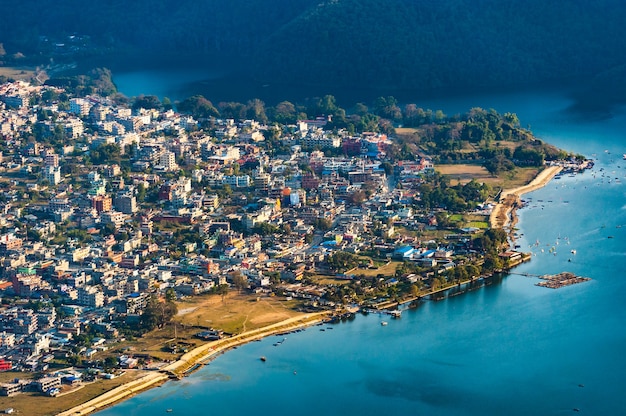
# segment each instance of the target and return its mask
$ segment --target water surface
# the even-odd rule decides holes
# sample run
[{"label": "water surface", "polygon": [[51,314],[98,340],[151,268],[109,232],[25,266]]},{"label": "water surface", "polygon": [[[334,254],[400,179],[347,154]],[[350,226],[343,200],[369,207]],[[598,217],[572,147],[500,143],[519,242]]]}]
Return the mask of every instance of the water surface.
[{"label": "water surface", "polygon": [[272,345],[281,338],[273,337],[246,345],[222,355],[200,371],[179,382],[171,382],[101,412],[98,416],[164,414],[167,408],[180,415],[242,415],[246,414],[303,415],[370,415],[393,414],[428,415],[567,415],[576,411],[590,415],[621,414],[626,411],[626,329],[626,275],[626,164],[621,155],[626,152],[626,114],[622,111],[601,117],[566,112],[572,101],[560,92],[531,91],[520,93],[441,98],[422,101],[424,107],[440,108],[450,115],[476,106],[514,112],[540,137],[556,145],[597,159],[595,170],[573,177],[565,175],[542,189],[526,195],[530,205],[520,212],[520,243],[524,251],[533,252],[533,261],[515,269],[515,273],[543,274],[569,271],[594,279],[589,282],[556,290],[536,287],[537,279],[513,273],[498,284],[438,302],[428,302],[381,327],[379,315],[358,316],[353,322],[310,328],[300,333],[288,335],[282,345]]}]

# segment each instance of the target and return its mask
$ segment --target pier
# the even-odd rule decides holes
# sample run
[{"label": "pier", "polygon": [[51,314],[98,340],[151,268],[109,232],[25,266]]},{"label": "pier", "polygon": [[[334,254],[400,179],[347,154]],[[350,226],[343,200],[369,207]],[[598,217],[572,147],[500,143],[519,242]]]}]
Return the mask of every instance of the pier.
[{"label": "pier", "polygon": [[545,287],[555,289],[591,280],[590,278],[578,276],[570,272],[563,272],[553,275],[547,275],[539,276],[539,278],[545,280],[545,281],[537,283],[536,286]]}]

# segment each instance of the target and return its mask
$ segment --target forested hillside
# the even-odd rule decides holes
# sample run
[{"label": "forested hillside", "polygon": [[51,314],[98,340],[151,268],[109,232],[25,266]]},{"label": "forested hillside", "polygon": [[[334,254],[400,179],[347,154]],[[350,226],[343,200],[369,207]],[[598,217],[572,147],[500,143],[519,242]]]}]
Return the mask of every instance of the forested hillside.
[{"label": "forested hillside", "polygon": [[353,86],[363,85],[396,88],[420,88],[493,86],[588,79],[602,73],[610,75],[612,69],[626,63],[626,5],[620,0],[352,0],[132,0],[84,1],[4,0],[0,27],[0,41],[8,52],[35,53],[43,36],[58,36],[76,33],[90,35],[95,44],[112,49],[133,47],[158,53],[184,52],[227,57],[232,64],[260,81]]}]

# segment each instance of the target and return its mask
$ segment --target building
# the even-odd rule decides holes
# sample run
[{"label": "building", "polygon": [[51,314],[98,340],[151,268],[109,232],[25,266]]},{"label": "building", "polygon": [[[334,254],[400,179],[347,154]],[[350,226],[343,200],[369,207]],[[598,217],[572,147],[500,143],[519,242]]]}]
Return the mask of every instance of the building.
[{"label": "building", "polygon": [[61,386],[61,377],[47,376],[34,381],[31,384],[36,390],[42,392],[46,392],[53,388],[57,388]]},{"label": "building", "polygon": [[115,199],[115,208],[122,213],[131,215],[138,210],[136,198],[135,196],[129,193],[123,193],[125,194],[118,195]]},{"label": "building", "polygon": [[177,167],[176,160],[174,152],[166,151],[160,156],[159,161],[159,166],[165,170],[168,171],[176,170],[178,166]]},{"label": "building", "polygon": [[36,315],[30,310],[21,309],[17,313],[16,319],[13,319],[13,332],[16,334],[20,334],[29,335],[35,332],[38,328],[38,324]]},{"label": "building", "polygon": [[61,170],[59,166],[50,165],[43,167],[41,177],[42,181],[47,181],[51,185],[57,185],[62,181]]},{"label": "building", "polygon": [[112,207],[112,200],[110,196],[102,195],[101,195],[94,197],[92,200],[92,207],[99,213],[111,211]]},{"label": "building", "polygon": [[82,98],[72,98],[70,101],[70,112],[80,116],[84,115],[88,115],[91,108],[90,102]]},{"label": "building", "polygon": [[0,395],[5,396],[13,396],[20,393],[24,391],[29,384],[30,386],[30,381],[16,379],[12,382],[8,383],[0,383]]},{"label": "building", "polygon": [[104,306],[104,293],[96,287],[91,286],[89,287],[82,287],[78,289],[78,303],[81,305],[96,308]]},{"label": "building", "polygon": [[110,223],[114,224],[116,228],[121,227],[127,219],[127,215],[121,212],[115,211],[109,211],[101,213],[101,219],[103,223]]},{"label": "building", "polygon": [[8,333],[4,331],[0,333],[0,347],[6,347],[10,348],[14,346],[15,344],[15,334],[13,333]]},{"label": "building", "polygon": [[12,362],[4,360],[5,359],[0,358],[0,372],[13,370],[12,369]]},{"label": "building", "polygon": [[16,250],[22,247],[23,242],[21,238],[17,238],[13,233],[8,233],[0,236],[0,254],[5,254],[11,250]]},{"label": "building", "polygon": [[58,167],[59,165],[59,155],[54,153],[54,151],[50,149],[47,149],[45,153],[44,160],[45,166],[49,166]]}]

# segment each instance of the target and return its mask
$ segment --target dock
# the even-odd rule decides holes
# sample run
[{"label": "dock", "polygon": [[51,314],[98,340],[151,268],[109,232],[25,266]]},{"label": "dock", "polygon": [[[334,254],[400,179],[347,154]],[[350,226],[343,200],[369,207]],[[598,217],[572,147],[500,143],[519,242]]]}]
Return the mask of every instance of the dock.
[{"label": "dock", "polygon": [[556,289],[571,285],[581,283],[592,279],[589,278],[578,276],[570,272],[563,272],[553,275],[547,275],[539,276],[539,278],[545,280],[536,284],[536,286],[547,287],[547,288]]}]

